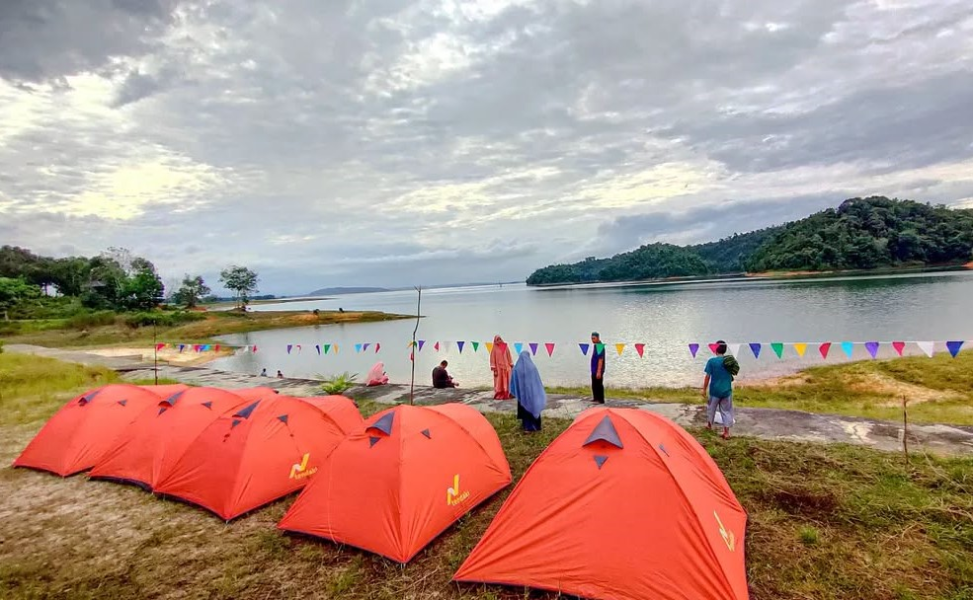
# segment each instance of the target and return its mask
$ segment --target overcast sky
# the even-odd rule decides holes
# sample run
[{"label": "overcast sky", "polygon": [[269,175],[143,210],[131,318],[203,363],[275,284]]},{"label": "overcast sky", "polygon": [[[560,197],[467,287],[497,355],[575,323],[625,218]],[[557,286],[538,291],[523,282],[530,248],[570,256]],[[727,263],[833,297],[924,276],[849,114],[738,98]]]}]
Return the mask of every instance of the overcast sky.
[{"label": "overcast sky", "polygon": [[0,5],[0,241],[52,255],[93,254],[120,245],[155,262],[166,277],[200,272],[215,282],[218,269],[236,261],[259,271],[265,293],[292,294],[332,285],[397,286],[522,279],[540,265],[627,250],[649,241],[700,242],[797,218],[858,195],[881,194],[952,205],[973,205],[973,4],[968,0],[420,0],[1,0]]}]

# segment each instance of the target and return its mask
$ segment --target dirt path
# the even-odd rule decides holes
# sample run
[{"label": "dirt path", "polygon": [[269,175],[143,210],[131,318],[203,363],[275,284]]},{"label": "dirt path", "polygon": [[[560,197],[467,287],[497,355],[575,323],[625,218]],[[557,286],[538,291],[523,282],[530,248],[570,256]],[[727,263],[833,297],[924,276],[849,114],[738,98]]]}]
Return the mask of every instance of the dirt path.
[{"label": "dirt path", "polygon": [[[903,432],[901,423],[790,410],[737,407],[735,434],[766,439],[829,443],[847,443],[888,451],[901,451]],[[320,395],[320,381],[288,378],[279,379],[198,367],[173,365],[160,368],[159,376],[195,385],[231,388],[268,386],[290,395],[301,396]],[[973,428],[941,424],[910,424],[908,445],[912,451],[924,450],[936,453],[973,456]],[[153,377],[152,366],[135,357],[106,357],[80,352],[21,345],[6,346],[7,351],[40,355],[67,361],[101,365],[117,370],[129,379],[149,379]],[[459,389],[437,390],[427,387],[416,387],[414,401],[418,404],[466,403],[483,412],[514,412],[516,402],[492,400],[492,392]],[[637,408],[660,413],[684,427],[701,427],[705,425],[705,413],[702,405],[644,402],[608,398],[608,406]],[[374,388],[356,387],[345,394],[355,399],[394,404],[409,398],[408,386],[390,385]],[[563,395],[549,395],[544,416],[572,419],[593,404],[583,398]]]}]

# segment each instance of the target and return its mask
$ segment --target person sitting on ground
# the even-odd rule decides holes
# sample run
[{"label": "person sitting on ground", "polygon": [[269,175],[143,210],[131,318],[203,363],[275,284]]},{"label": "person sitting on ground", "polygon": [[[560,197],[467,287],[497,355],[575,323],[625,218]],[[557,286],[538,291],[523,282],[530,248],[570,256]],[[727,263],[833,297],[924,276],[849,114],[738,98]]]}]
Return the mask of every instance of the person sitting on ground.
[{"label": "person sitting on ground", "polygon": [[279,378],[284,378],[283,374],[282,374],[281,370],[277,370],[276,377]]},{"label": "person sitting on ground", "polygon": [[267,377],[268,376],[266,368],[263,368],[260,373],[260,376],[265,377]]},{"label": "person sitting on ground", "polygon": [[437,389],[445,389],[458,387],[458,385],[448,373],[446,369],[448,362],[444,359],[440,364],[440,365],[434,368],[432,372],[433,387]]},{"label": "person sitting on ground", "polygon": [[366,379],[366,386],[379,386],[388,384],[389,378],[385,370],[383,362],[377,362],[368,373]]},{"label": "person sitting on ground", "polygon": [[530,352],[525,350],[521,354],[512,372],[509,389],[511,394],[517,398],[517,416],[522,422],[523,430],[527,432],[541,431],[541,413],[546,406],[546,393],[538,370],[533,362]]},{"label": "person sitting on ground", "polygon": [[717,343],[716,352],[717,356],[710,358],[707,362],[704,370],[705,374],[702,392],[703,397],[707,400],[707,429],[712,430],[715,417],[718,410],[723,426],[722,439],[730,439],[730,429],[734,423],[732,399],[732,383],[734,374],[739,372],[739,365],[734,357],[726,356],[727,344],[721,340]]}]

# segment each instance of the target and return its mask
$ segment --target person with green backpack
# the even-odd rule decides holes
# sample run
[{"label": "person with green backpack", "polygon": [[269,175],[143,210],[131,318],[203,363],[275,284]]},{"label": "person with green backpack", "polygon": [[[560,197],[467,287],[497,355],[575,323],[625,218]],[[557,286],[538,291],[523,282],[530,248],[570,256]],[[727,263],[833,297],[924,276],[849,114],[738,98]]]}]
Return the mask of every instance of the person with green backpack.
[{"label": "person with green backpack", "polygon": [[717,410],[719,412],[723,426],[722,439],[730,439],[730,429],[734,423],[732,399],[732,381],[739,372],[739,364],[733,355],[726,355],[727,349],[727,343],[721,340],[716,343],[716,355],[708,360],[705,367],[705,375],[702,392],[703,397],[707,400],[707,429],[712,430]]}]

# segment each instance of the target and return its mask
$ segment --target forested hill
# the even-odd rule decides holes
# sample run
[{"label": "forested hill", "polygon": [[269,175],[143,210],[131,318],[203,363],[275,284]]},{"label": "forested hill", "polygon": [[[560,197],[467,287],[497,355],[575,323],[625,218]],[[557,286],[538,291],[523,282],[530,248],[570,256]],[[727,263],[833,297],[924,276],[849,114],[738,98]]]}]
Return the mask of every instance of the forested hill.
[{"label": "forested hill", "polygon": [[828,209],[801,220],[700,245],[682,247],[669,244],[652,244],[605,259],[589,258],[579,263],[552,265],[535,271],[526,281],[530,285],[639,280],[687,276],[700,276],[748,271],[795,270],[818,271],[969,262],[973,257],[973,210],[960,210],[903,200],[893,200],[883,197],[847,199],[836,209]]}]

